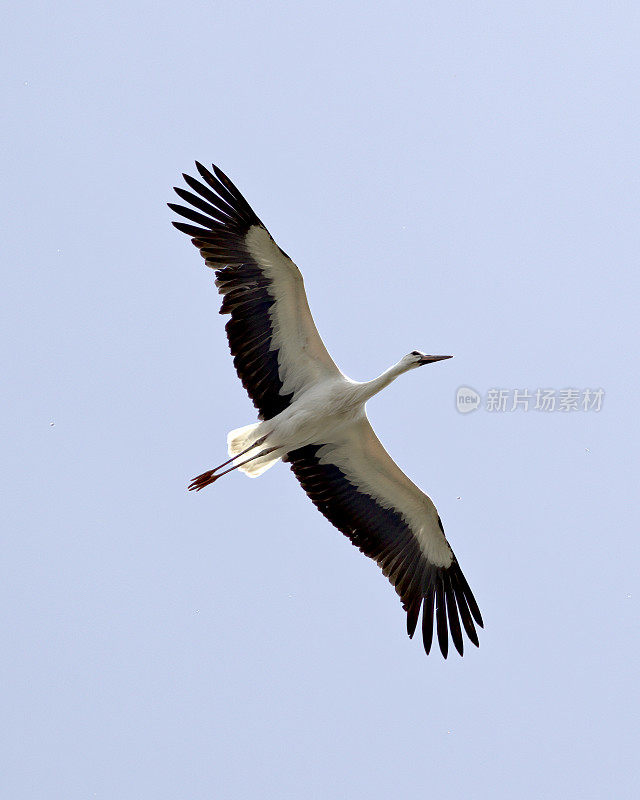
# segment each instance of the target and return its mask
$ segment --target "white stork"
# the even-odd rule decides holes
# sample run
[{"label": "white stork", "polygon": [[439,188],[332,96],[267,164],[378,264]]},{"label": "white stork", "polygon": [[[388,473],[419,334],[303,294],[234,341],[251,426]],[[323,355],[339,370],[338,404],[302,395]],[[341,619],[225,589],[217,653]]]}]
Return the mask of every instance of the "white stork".
[{"label": "white stork", "polygon": [[463,654],[462,624],[470,641],[479,646],[474,622],[483,627],[480,611],[446,537],[434,504],[397,466],[377,438],[366,416],[365,403],[404,372],[450,356],[430,356],[415,350],[370,382],[355,382],[344,375],[332,360],[313,322],[300,270],[276,243],[232,182],[215,165],[212,172],[195,162],[204,183],[185,174],[184,179],[193,192],[177,187],[175,191],[190,207],[169,203],[170,208],[191,222],[174,222],[174,227],[190,236],[209,267],[216,269],[216,284],[223,297],[220,313],[232,315],[225,328],[238,375],[259,413],[259,422],[228,433],[229,461],[194,478],[189,488],[199,490],[235,468],[255,477],[279,460],[287,462],[314,505],[365,554],[376,561],[395,588],[406,612],[409,637],[415,633],[421,607],[423,643],[428,655],[432,645],[434,609],[439,647],[445,659],[448,652],[448,630],[459,655]]}]

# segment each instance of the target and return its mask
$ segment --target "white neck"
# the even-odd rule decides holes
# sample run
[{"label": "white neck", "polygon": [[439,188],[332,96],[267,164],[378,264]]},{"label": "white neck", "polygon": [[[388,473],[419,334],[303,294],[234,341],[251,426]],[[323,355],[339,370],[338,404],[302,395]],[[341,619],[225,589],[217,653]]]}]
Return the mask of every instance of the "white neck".
[{"label": "white neck", "polygon": [[396,363],[376,378],[367,382],[361,383],[359,387],[359,395],[362,402],[365,402],[383,389],[391,383],[401,374],[407,371],[409,367],[401,362]]}]

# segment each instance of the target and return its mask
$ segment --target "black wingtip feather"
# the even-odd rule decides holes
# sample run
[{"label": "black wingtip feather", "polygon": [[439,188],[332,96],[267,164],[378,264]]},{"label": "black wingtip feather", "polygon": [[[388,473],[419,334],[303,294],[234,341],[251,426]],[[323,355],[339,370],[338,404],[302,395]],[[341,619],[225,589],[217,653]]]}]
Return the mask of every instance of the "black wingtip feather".
[{"label": "black wingtip feather", "polygon": [[169,206],[174,212],[201,225],[205,228],[213,229],[211,228],[216,225],[216,221],[188,207],[171,203]]},{"label": "black wingtip feather", "polygon": [[205,237],[211,232],[205,229],[198,228],[192,225],[178,221],[172,221],[172,225],[181,232],[191,237]]},{"label": "black wingtip feather", "polygon": [[422,625],[423,643],[426,654],[429,655],[431,648],[433,636],[434,596],[433,584],[431,582],[423,602],[423,614]]},{"label": "black wingtip feather", "polygon": [[225,203],[233,209],[234,215],[243,220],[246,225],[261,224],[260,221],[244,197],[233,183],[216,165],[212,165],[213,173],[196,160],[195,165],[200,175],[204,180],[217,194]]},{"label": "black wingtip feather", "polygon": [[438,641],[442,655],[446,660],[448,653],[448,633],[443,581],[441,579],[437,581],[436,594],[436,616]]},{"label": "black wingtip feather", "polygon": [[449,628],[454,645],[460,656],[463,656],[463,639],[462,634],[456,601],[451,581],[451,575],[448,570],[444,575],[444,588],[446,600]]},{"label": "black wingtip feather", "polygon": [[407,609],[407,631],[409,638],[413,638],[416,629],[421,607],[421,600],[419,599],[415,602]]},{"label": "black wingtip feather", "polygon": [[214,204],[193,193],[178,187],[174,187],[176,194],[183,200],[203,212],[211,218],[211,222],[228,225],[234,225],[232,211],[224,211],[217,207],[220,203]]},{"label": "black wingtip feather", "polygon": [[453,571],[451,575],[452,588],[454,592],[463,626],[468,637],[475,646],[479,648],[479,642],[477,633],[475,629],[472,617],[468,607],[467,601],[465,597],[464,590],[459,581],[459,576],[458,571]]},{"label": "black wingtip feather", "polygon": [[244,201],[244,198],[241,194],[237,188],[224,172],[216,165],[212,163],[212,168],[216,177],[218,178],[228,191],[235,195],[240,199]]},{"label": "black wingtip feather", "polygon": [[235,214],[235,208],[201,182],[185,173],[183,173],[183,177],[188,186],[196,192],[224,214],[226,218],[230,217],[233,218]]},{"label": "black wingtip feather", "polygon": [[[225,176],[225,182],[218,179],[206,168],[196,160],[196,167],[200,175],[205,181],[230,207],[234,209],[235,213],[246,222],[255,217],[255,215],[245,199],[233,185],[231,181]],[[231,191],[229,187],[233,187],[235,191]]]},{"label": "black wingtip feather", "polygon": [[484,627],[482,617],[478,606],[474,596],[462,572],[458,567],[456,574],[458,580],[462,588],[470,611],[476,623],[482,628]]}]

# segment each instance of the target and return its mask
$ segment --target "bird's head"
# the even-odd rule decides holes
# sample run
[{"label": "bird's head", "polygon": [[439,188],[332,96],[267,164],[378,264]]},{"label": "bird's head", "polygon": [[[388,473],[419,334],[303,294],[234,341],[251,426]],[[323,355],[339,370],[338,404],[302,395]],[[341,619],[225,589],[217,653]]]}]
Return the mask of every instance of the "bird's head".
[{"label": "bird's head", "polygon": [[401,362],[407,369],[412,369],[427,364],[434,363],[438,361],[448,359],[454,357],[447,355],[428,355],[420,351],[414,350],[403,358]]}]

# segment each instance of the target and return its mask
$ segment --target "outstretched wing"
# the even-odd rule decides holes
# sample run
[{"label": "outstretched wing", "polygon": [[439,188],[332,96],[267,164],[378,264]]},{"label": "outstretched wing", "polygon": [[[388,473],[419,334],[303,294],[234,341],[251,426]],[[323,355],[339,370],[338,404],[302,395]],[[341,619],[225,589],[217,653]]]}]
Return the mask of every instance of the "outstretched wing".
[{"label": "outstretched wing", "polygon": [[445,536],[441,520],[432,502],[398,467],[381,444],[365,416],[336,441],[318,445],[310,445],[289,453],[286,460],[307,494],[319,510],[365,554],[376,561],[395,588],[407,613],[407,628],[410,638],[415,631],[421,608],[423,641],[426,652],[430,652],[433,635],[434,613],[439,644],[443,657],[447,656],[449,631],[458,653],[463,654],[462,626],[475,646],[479,644],[474,622],[482,628],[483,622],[478,606]]},{"label": "outstretched wing", "polygon": [[216,285],[224,298],[219,313],[231,315],[226,330],[237,373],[263,419],[269,419],[280,413],[304,390],[318,381],[340,374],[318,333],[309,308],[302,276],[296,265],[277,245],[242,195],[221,170],[214,166],[212,173],[196,161],[196,167],[204,183],[185,174],[184,179],[193,192],[175,187],[176,194],[190,206],[169,203],[170,208],[191,222],[173,222],[176,228],[190,236],[209,267],[216,269]]}]

